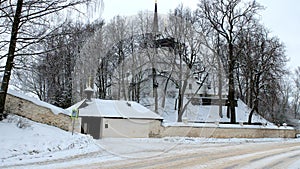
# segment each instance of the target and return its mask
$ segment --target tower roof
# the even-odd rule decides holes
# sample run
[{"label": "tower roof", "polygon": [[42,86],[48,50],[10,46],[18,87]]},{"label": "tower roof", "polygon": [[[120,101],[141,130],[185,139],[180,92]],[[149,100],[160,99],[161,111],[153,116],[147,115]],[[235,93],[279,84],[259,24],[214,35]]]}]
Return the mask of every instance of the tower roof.
[{"label": "tower roof", "polygon": [[157,34],[159,29],[158,28],[158,21],[157,6],[157,0],[155,0],[155,6],[154,13],[153,28],[153,34]]}]

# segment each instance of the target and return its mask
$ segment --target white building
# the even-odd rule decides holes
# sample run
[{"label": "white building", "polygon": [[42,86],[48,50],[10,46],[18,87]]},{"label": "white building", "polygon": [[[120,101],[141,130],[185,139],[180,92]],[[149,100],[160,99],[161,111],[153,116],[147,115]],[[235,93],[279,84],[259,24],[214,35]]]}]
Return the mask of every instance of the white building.
[{"label": "white building", "polygon": [[67,109],[70,111],[74,109],[78,109],[79,113],[79,119],[81,122],[81,132],[83,133],[92,135],[95,139],[104,138],[110,138],[114,137],[119,138],[147,138],[151,133],[152,129],[161,125],[162,117],[148,109],[138,103],[131,101],[113,100],[91,99],[89,97]]}]

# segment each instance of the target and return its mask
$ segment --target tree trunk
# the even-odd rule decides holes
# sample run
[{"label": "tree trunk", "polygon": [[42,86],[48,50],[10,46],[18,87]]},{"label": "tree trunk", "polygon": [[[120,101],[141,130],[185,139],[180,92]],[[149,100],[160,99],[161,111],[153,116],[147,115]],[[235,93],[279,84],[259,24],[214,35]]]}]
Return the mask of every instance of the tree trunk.
[{"label": "tree trunk", "polygon": [[228,100],[229,104],[230,118],[230,122],[232,123],[236,123],[235,105],[235,92],[234,75],[234,64],[235,62],[233,54],[233,44],[229,43],[229,76],[229,83]]},{"label": "tree trunk", "polygon": [[0,121],[2,121],[5,117],[4,110],[6,97],[12,69],[13,69],[14,58],[15,54],[17,39],[18,32],[19,30],[19,26],[21,18],[22,8],[23,4],[23,0],[18,0],[17,2],[16,11],[14,17],[12,28],[11,36],[10,41],[8,55],[5,68],[4,74],[1,87],[0,94]]},{"label": "tree trunk", "polygon": [[161,105],[163,109],[165,106],[165,102],[168,88],[168,84],[172,74],[172,72],[171,72],[168,77],[165,84],[163,92],[162,101]]},{"label": "tree trunk", "polygon": [[222,105],[222,73],[221,62],[219,58],[217,58],[218,64],[218,89],[219,105],[219,117],[222,118],[223,118]]},{"label": "tree trunk", "polygon": [[258,113],[258,97],[256,97],[254,102],[254,106],[251,111],[248,118],[248,124],[251,124],[252,122],[252,117],[255,111],[256,112]]},{"label": "tree trunk", "polygon": [[141,84],[139,81],[136,86],[135,97],[137,102],[140,103],[140,94]]},{"label": "tree trunk", "polygon": [[251,124],[252,122],[252,117],[254,112],[256,111],[256,113],[258,113],[259,99],[260,90],[259,86],[260,82],[259,84],[260,80],[260,74],[258,74],[256,78],[254,79],[256,79],[254,92],[255,96],[254,100],[253,107],[249,115],[248,122],[248,124]]},{"label": "tree trunk", "polygon": [[253,108],[249,114],[248,120],[248,124],[252,124],[252,118],[254,111],[254,110]]},{"label": "tree trunk", "polygon": [[183,99],[182,98],[183,96],[181,94],[181,89],[179,88],[180,89],[178,95],[178,100],[177,98],[178,102],[178,117],[177,122],[182,122],[182,118],[183,114],[182,110],[183,102],[182,104]]},{"label": "tree trunk", "polygon": [[182,91],[183,89],[183,80],[182,82],[183,76],[182,61],[182,56],[183,55],[179,54],[179,80],[180,80],[179,85],[178,101],[178,117],[177,122],[182,122],[183,110],[182,112],[183,102],[184,92]]},{"label": "tree trunk", "polygon": [[180,92],[178,112],[178,122],[182,122],[182,117],[185,111],[184,100],[185,93],[187,85],[188,84],[187,79],[185,79],[182,84],[182,86]]},{"label": "tree trunk", "polygon": [[250,86],[249,93],[249,105],[248,103],[249,107],[253,107],[253,102],[254,104],[253,97],[255,95],[254,90],[255,92],[254,85],[254,77],[252,76],[254,76],[251,72],[250,75],[251,73],[250,80],[250,84],[249,88]]},{"label": "tree trunk", "polygon": [[158,92],[157,94],[158,83],[156,77],[156,69],[155,69],[153,64],[152,71],[152,76],[153,80],[152,78],[153,82],[152,80],[153,85],[153,89],[154,105],[154,110],[157,114],[158,112]]}]

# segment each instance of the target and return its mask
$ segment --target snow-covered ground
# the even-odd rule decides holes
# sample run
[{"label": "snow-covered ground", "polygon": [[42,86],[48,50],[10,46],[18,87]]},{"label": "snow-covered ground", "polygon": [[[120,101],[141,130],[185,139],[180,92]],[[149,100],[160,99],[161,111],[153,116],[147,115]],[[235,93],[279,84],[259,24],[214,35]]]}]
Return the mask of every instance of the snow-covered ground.
[{"label": "snow-covered ground", "polygon": [[[300,139],[294,139],[265,138],[261,139],[239,139],[235,138],[229,139],[201,138],[174,137],[158,138],[135,138],[137,139],[124,138],[116,139],[116,138],[96,140],[89,136],[80,134],[73,134],[54,127],[34,122],[11,114],[8,118],[0,122],[0,141],[1,145],[0,154],[0,168],[69,168],[94,168],[100,163],[109,166],[113,164],[120,164],[122,167],[122,161],[128,165],[134,160],[133,163],[153,159],[166,157],[175,159],[184,154],[193,154],[200,151],[204,153],[212,153],[212,157],[217,156],[216,152],[223,150],[220,153],[226,152],[233,148],[242,147],[248,147],[249,150],[242,150],[250,156],[258,159],[257,155],[263,155],[267,153],[263,152],[258,153],[254,152],[247,152],[258,146],[266,147],[268,145],[274,145],[274,147],[278,147],[282,145],[289,144],[300,148]],[[291,159],[290,157],[297,157],[298,149],[294,149],[289,155],[280,154],[282,156]],[[293,159],[292,168],[300,164],[300,160]],[[285,147],[279,147],[282,149],[274,151],[274,153],[285,150]],[[255,165],[258,166],[264,162],[255,161]],[[236,157],[241,157],[237,153],[242,153],[239,149],[236,153]],[[272,156],[268,154],[266,157],[271,158]],[[276,154],[273,156],[279,158]]]},{"label": "snow-covered ground", "polygon": [[[212,152],[218,152],[223,153],[227,151],[227,147],[243,145],[246,147],[249,143],[254,149],[258,145],[273,145],[271,144],[282,145],[287,144],[296,145],[291,154],[276,156],[265,155],[271,158],[270,161],[280,157],[293,159],[292,164],[290,168],[295,168],[300,164],[300,160],[294,159],[300,150],[300,139],[284,139],[274,138],[252,139],[239,139],[235,138],[229,139],[201,138],[176,137],[158,138],[141,138],[133,139],[127,138],[94,140],[91,136],[67,132],[52,126],[33,122],[27,119],[14,115],[9,115],[8,118],[0,122],[0,142],[1,146],[0,153],[0,168],[67,168],[71,166],[77,168],[92,168],[100,163],[109,167],[112,164],[122,162],[128,164],[126,159],[137,159],[142,160],[166,156],[175,159],[183,154],[193,153],[208,149]],[[264,126],[248,126],[240,124],[230,125],[232,124],[219,124],[216,122],[227,122],[231,120],[226,117],[226,110],[223,106],[223,118],[219,118],[218,110],[218,106],[202,106],[190,105],[183,117],[189,122],[187,123],[176,123],[177,115],[176,110],[174,110],[174,99],[167,99],[165,109],[159,109],[164,118],[163,125],[168,126],[168,125],[218,127],[269,128],[279,128],[257,115],[253,115],[253,122],[260,122],[268,125]],[[238,100],[237,115],[237,121],[242,122],[247,121],[250,110],[244,103]],[[243,152],[258,159],[257,154],[268,154],[264,152],[248,152],[252,149]],[[259,166],[266,162],[256,161],[255,166]],[[282,152],[284,147],[273,152]],[[53,111],[58,112],[62,110],[53,109]],[[289,127],[279,127],[285,130]],[[238,151],[235,157],[239,158]],[[33,100],[37,104],[43,104]],[[267,152],[272,151],[267,148]],[[221,146],[225,148],[220,150]],[[150,162],[155,164],[155,161]]]},{"label": "snow-covered ground", "polygon": [[95,145],[95,140],[90,136],[80,134],[76,133],[73,136],[71,132],[67,132],[58,128],[39,123],[36,123],[25,118],[20,117],[15,115],[9,115],[8,118],[0,122],[0,142],[1,146],[0,153],[0,166],[14,164],[19,164],[43,161],[51,159],[61,158],[82,154],[100,150],[96,143]]},{"label": "snow-covered ground", "polygon": [[[219,106],[213,105],[194,105],[189,103],[185,112],[183,116],[187,121],[192,122],[201,123],[230,122],[230,118],[227,118],[226,111],[227,113],[227,107],[222,105],[222,113],[223,117],[220,119],[219,112]],[[164,122],[168,124],[172,123],[177,122],[177,116],[178,118],[177,110],[175,110],[175,98],[166,98],[165,102],[165,106],[161,106],[162,98],[159,98],[158,101],[159,105],[159,109],[158,111],[160,115],[164,118]],[[244,123],[248,121],[249,114],[251,110],[247,105],[240,100],[238,100],[236,110],[236,121]],[[264,124],[268,126],[277,126],[258,115],[259,114],[254,113],[252,117],[252,123],[260,123]],[[147,98],[141,100],[141,104],[147,107],[152,110],[154,110],[154,102],[153,98]],[[185,104],[189,100],[184,99]]]}]

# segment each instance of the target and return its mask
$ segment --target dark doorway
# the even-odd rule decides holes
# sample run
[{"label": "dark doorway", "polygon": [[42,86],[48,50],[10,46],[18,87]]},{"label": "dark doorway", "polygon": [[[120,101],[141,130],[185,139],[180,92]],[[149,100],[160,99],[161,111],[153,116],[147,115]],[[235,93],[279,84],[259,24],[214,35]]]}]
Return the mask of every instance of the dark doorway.
[{"label": "dark doorway", "polygon": [[100,134],[101,118],[99,117],[81,117],[82,119],[81,125],[82,129],[81,133],[88,134],[90,134],[94,139],[98,139],[100,138]]}]

